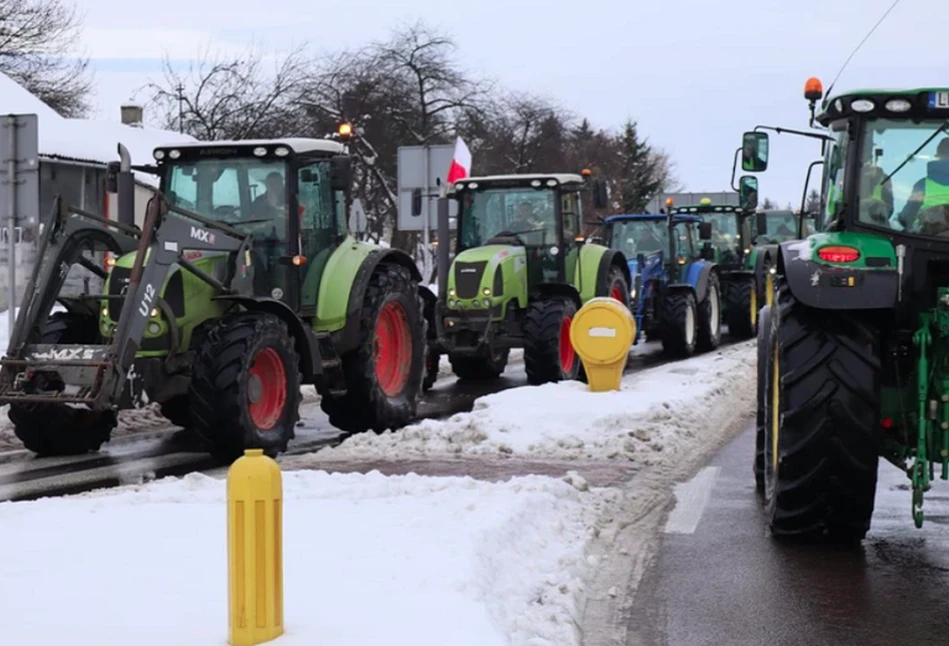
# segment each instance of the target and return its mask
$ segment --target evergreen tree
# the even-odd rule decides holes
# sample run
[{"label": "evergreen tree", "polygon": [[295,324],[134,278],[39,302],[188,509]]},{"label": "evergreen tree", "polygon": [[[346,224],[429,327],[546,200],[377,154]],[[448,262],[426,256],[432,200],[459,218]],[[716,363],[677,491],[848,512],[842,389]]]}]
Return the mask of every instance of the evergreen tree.
[{"label": "evergreen tree", "polygon": [[765,210],[771,210],[777,208],[775,203],[769,198],[765,198],[761,206]]},{"label": "evergreen tree", "polygon": [[816,189],[812,189],[808,195],[805,207],[805,211],[812,214],[820,212],[820,194]]},{"label": "evergreen tree", "polygon": [[645,209],[651,198],[662,189],[663,180],[661,171],[649,145],[638,135],[636,122],[629,120],[624,126],[622,138],[622,173],[619,181],[621,210],[625,213],[641,213]]}]

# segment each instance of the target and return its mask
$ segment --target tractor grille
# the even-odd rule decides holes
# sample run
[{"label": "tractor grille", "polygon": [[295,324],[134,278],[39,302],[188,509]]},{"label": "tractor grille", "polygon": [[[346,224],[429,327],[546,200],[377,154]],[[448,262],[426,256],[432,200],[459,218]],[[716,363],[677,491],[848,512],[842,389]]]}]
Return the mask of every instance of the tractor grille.
[{"label": "tractor grille", "polygon": [[473,298],[478,295],[478,290],[487,261],[481,261],[477,262],[457,262],[455,265],[455,284],[458,298],[465,299]]},{"label": "tractor grille", "polygon": [[[113,296],[121,295],[127,286],[131,273],[131,269],[123,267],[114,266],[111,271],[110,275],[108,295]],[[113,321],[117,321],[124,303],[124,298],[108,300],[108,308],[109,318]]]}]

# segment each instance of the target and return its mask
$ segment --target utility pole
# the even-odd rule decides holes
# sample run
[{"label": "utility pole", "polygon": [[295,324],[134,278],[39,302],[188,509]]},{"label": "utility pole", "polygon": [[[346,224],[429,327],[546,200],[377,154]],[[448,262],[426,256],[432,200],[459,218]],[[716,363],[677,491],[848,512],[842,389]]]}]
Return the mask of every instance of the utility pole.
[{"label": "utility pole", "polygon": [[183,108],[184,102],[184,89],[183,84],[179,83],[176,88],[179,111],[179,133],[183,133],[183,116],[184,112]]}]

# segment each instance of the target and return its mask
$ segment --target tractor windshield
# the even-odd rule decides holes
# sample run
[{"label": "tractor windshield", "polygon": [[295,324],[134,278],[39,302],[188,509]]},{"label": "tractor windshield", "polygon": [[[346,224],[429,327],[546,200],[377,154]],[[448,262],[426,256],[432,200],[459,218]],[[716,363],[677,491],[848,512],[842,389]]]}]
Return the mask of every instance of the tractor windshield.
[{"label": "tractor windshield", "polygon": [[668,253],[669,243],[667,224],[665,220],[659,220],[638,219],[636,220],[620,220],[612,222],[611,243],[612,248],[622,251],[627,258],[635,258],[639,252],[646,255],[662,251]]},{"label": "tractor windshield", "polygon": [[712,223],[712,237],[711,242],[713,246],[722,251],[731,250],[738,246],[740,238],[738,226],[738,216],[733,212],[725,212],[727,213],[702,214],[703,218]]},{"label": "tractor windshield", "polygon": [[556,194],[555,190],[527,188],[489,188],[484,190],[466,191],[461,195],[459,215],[460,229],[460,248],[472,248],[487,244],[489,240],[498,236],[519,238],[526,246],[554,245],[558,243],[555,202]]},{"label": "tractor windshield", "polygon": [[[949,132],[939,130],[946,124],[944,120],[927,120],[916,122],[906,120],[872,119],[864,123],[860,152],[861,165],[858,185],[859,205],[858,219],[863,223],[930,236],[949,237]],[[834,189],[839,189],[845,179],[842,167],[837,178],[831,178]]]},{"label": "tractor windshield", "polygon": [[781,211],[766,211],[767,233],[759,233],[757,229],[757,222],[755,218],[751,218],[752,244],[778,244],[782,242],[795,239],[797,235],[797,219],[792,211],[785,210]]},{"label": "tractor windshield", "polygon": [[212,219],[238,226],[265,238],[286,241],[288,236],[288,224],[286,190],[286,162],[260,159],[232,158],[228,159],[209,159],[166,164],[163,189],[170,203]]}]

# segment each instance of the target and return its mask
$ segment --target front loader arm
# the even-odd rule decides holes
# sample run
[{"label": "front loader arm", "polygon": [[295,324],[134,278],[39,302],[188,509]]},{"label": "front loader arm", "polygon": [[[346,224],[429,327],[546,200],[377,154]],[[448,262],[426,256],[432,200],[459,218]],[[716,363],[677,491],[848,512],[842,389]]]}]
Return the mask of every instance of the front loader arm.
[{"label": "front loader arm", "polygon": [[[123,303],[113,341],[113,360],[111,368],[110,388],[100,396],[116,401],[121,397],[127,376],[141,345],[152,310],[157,306],[158,294],[175,264],[182,266],[223,294],[250,294],[253,277],[250,256],[252,236],[226,224],[207,219],[200,215],[177,207],[169,207],[163,196],[157,195],[149,204],[142,237],[129,279],[127,294]],[[186,250],[227,252],[231,254],[230,284],[221,283],[197,268],[182,256]],[[205,226],[196,226],[193,221]]]}]

